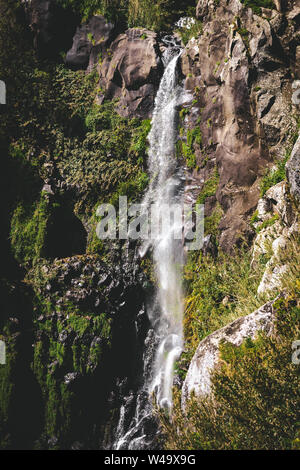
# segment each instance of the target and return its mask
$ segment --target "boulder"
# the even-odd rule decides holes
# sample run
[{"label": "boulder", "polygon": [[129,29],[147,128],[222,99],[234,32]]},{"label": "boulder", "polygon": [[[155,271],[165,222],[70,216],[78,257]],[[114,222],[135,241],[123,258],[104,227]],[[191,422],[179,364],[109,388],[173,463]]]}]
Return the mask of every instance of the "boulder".
[{"label": "boulder", "polygon": [[[213,174],[213,166],[218,168],[219,181],[215,196],[222,210],[222,218],[219,225],[220,233],[219,243],[222,249],[229,253],[236,244],[250,243],[255,235],[249,220],[257,205],[260,195],[260,179],[272,164],[272,159],[279,160],[283,158],[287,147],[287,135],[296,128],[295,122],[291,120],[292,79],[286,75],[286,58],[290,56],[292,68],[298,55],[297,43],[298,39],[294,17],[290,18],[291,5],[288,6],[288,14],[278,12],[275,8],[267,11],[263,16],[256,15],[251,8],[247,8],[238,0],[212,2],[208,0],[199,0],[197,7],[198,18],[203,18],[203,33],[189,40],[181,56],[181,67],[185,80],[185,89],[195,97],[182,124],[186,133],[199,127],[201,134],[201,144],[193,148],[196,158],[196,166],[192,171],[193,180],[198,182],[198,195]],[[207,197],[205,203],[205,216],[210,216],[215,208]],[[197,192],[193,189],[193,197],[197,199]]]},{"label": "boulder", "polygon": [[287,177],[290,187],[290,192],[293,197],[300,203],[300,134],[295,144],[290,158],[286,165],[286,171]]},{"label": "boulder", "polygon": [[219,359],[219,345],[221,341],[229,342],[237,346],[241,344],[246,338],[254,339],[258,331],[262,330],[268,334],[272,332],[273,318],[273,305],[274,301],[270,301],[265,304],[254,312],[244,317],[239,318],[221,329],[214,332],[201,341],[194,355],[189,367],[182,389],[182,403],[184,407],[187,400],[193,391],[198,396],[209,394],[211,391],[211,375],[218,363]]}]

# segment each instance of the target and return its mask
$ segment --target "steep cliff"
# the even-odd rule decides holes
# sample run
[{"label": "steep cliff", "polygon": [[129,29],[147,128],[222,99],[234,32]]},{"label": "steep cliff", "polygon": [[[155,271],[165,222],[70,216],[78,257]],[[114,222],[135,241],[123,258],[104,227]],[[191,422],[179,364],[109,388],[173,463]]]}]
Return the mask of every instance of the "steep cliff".
[{"label": "steep cliff", "polygon": [[[24,1],[0,0],[0,77],[7,85],[7,106],[1,106],[0,145],[5,176],[1,175],[3,213],[0,338],[7,344],[7,365],[0,365],[0,448],[112,449],[124,396],[129,410],[126,420],[132,419],[142,378],[145,343],[151,341],[148,302],[156,289],[151,257],[139,258],[137,242],[117,240],[106,243],[96,236],[98,204],[108,202],[117,207],[119,196],[127,196],[130,202],[140,201],[149,183],[147,149],[155,98],[164,70],[164,54],[168,36],[182,48],[177,70],[183,95],[177,107],[176,159],[184,177],[184,201],[204,204],[206,237],[203,249],[187,255],[184,277],[186,297],[184,324],[185,349],[176,365],[174,421],[160,416],[167,448],[289,448],[297,445],[296,409],[299,395],[291,396],[298,369],[288,361],[299,332],[299,169],[300,9],[297,1],[245,0],[206,0],[177,2],[170,0],[111,1],[39,0]],[[279,412],[270,413],[263,404],[273,389]],[[266,417],[256,424],[255,399],[258,395],[261,408],[256,413]],[[241,403],[245,419],[241,425],[234,401]],[[282,381],[277,377],[281,366],[287,368]],[[253,436],[258,425],[261,430],[256,446]],[[239,377],[233,370],[240,358]],[[245,399],[248,389],[249,421]],[[273,423],[279,433],[272,434]],[[256,358],[251,370],[252,353]],[[183,396],[184,411],[179,407]],[[150,421],[149,433],[154,432]]]}]

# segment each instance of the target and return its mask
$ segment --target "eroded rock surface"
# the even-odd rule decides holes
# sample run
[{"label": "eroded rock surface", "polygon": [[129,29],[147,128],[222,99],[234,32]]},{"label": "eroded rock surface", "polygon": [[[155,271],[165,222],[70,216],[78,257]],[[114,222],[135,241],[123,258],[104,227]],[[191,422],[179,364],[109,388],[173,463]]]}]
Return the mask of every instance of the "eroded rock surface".
[{"label": "eroded rock surface", "polygon": [[118,99],[117,108],[118,112],[123,116],[134,116],[144,118],[149,118],[153,110],[155,96],[163,70],[161,61],[158,37],[156,33],[142,29],[129,29],[123,34],[119,35],[111,45],[109,50],[102,63],[98,67],[100,78],[100,87],[103,92],[98,98],[98,102],[101,103],[103,99]]},{"label": "eroded rock surface", "polygon": [[221,231],[220,244],[223,249],[230,252],[231,247],[243,239],[251,240],[255,235],[249,223],[249,217],[255,209],[259,198],[260,178],[272,164],[272,160],[283,158],[287,147],[290,133],[297,126],[291,119],[291,111],[296,109],[292,103],[292,77],[297,75],[296,56],[296,46],[299,42],[299,25],[296,14],[290,15],[294,8],[293,1],[287,7],[287,15],[282,11],[278,2],[277,10],[263,9],[262,16],[256,16],[250,8],[245,8],[239,0],[217,2],[200,0],[197,7],[197,16],[203,20],[203,32],[198,38],[194,38],[189,41],[182,55],[182,71],[186,78],[184,87],[194,96],[194,101],[187,104],[189,111],[185,118],[184,127],[191,130],[199,126],[201,133],[201,145],[193,145],[198,166],[193,171],[193,180],[198,186],[200,192],[217,167],[220,176],[215,200],[208,198],[205,202],[205,215],[210,215],[218,202],[224,213],[219,226]]}]

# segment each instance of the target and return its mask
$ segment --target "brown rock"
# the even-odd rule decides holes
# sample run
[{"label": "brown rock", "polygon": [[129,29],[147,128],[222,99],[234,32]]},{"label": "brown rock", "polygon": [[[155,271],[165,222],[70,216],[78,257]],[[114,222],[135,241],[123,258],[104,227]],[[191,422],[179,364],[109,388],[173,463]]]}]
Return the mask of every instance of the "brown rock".
[{"label": "brown rock", "polygon": [[152,112],[156,93],[163,70],[162,64],[160,58],[160,52],[158,39],[156,33],[142,29],[129,29],[125,33],[118,36],[112,44],[103,62],[99,67],[100,81],[100,86],[103,92],[98,98],[100,104],[104,98],[111,99],[118,98],[117,111],[124,116],[134,116],[144,118],[150,117]]},{"label": "brown rock", "polygon": [[101,59],[102,55],[111,41],[114,27],[112,23],[107,23],[104,17],[100,15],[92,17],[88,22],[78,27],[74,36],[72,48],[68,52],[66,56],[66,64],[71,67],[76,69],[81,68],[85,69],[90,63],[90,68]]}]

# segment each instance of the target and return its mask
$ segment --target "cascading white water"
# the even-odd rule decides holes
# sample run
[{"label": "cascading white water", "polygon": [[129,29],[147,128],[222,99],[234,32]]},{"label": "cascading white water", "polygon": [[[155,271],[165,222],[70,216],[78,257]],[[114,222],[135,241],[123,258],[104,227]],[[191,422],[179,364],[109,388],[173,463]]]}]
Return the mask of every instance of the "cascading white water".
[{"label": "cascading white water", "polygon": [[[172,389],[174,364],[182,349],[182,327],[183,307],[181,286],[183,255],[182,240],[175,238],[176,233],[181,227],[177,227],[175,221],[162,226],[160,236],[151,242],[153,246],[153,257],[158,285],[158,301],[159,305],[158,318],[155,309],[151,319],[155,326],[155,330],[159,340],[159,344],[153,368],[153,379],[149,389],[150,393],[154,392],[159,405],[163,407],[170,407],[172,399]],[[175,204],[180,205],[182,193],[180,189],[182,183],[175,158],[175,141],[177,134],[177,107],[182,91],[177,82],[176,65],[181,52],[172,48],[166,52],[167,65],[157,94],[151,129],[148,138],[150,144],[149,155],[151,183],[145,198],[144,204],[149,207],[152,203],[152,215],[157,221],[161,221],[167,215],[163,212]],[[146,244],[141,250],[141,255],[147,248]]]},{"label": "cascading white water", "polygon": [[[148,313],[153,329],[153,335],[149,338],[145,347],[144,360],[145,383],[143,389],[138,396],[135,415],[128,430],[124,430],[124,405],[121,409],[120,418],[114,449],[140,449],[145,448],[147,420],[152,413],[151,401],[153,394],[158,405],[170,409],[172,405],[172,392],[174,365],[183,348],[183,333],[182,329],[183,311],[183,300],[181,283],[183,259],[183,241],[174,235],[181,231],[181,224],[176,225],[177,217],[172,222],[163,226],[158,238],[146,241],[139,250],[142,258],[151,246],[153,253],[153,258],[158,286],[157,295]],[[150,185],[143,201],[144,211],[152,210],[152,217],[161,225],[160,221],[166,216],[165,209],[174,205],[183,206],[183,177],[175,155],[175,143],[177,135],[177,108],[183,95],[183,88],[178,84],[177,69],[177,64],[181,51],[172,38],[165,38],[164,42],[168,46],[163,57],[165,69],[156,98],[151,127],[148,139],[150,145],[148,154],[149,159]],[[150,356],[150,375],[147,368]],[[155,344],[155,351],[154,358],[152,351]]]}]

